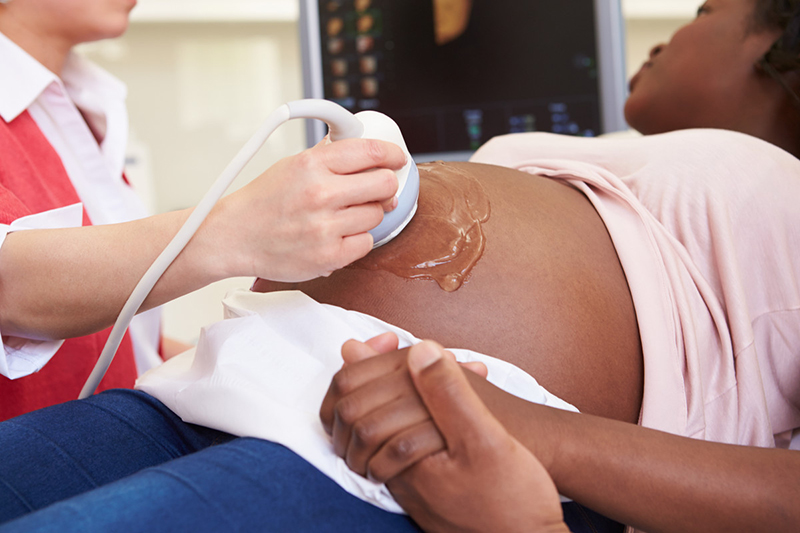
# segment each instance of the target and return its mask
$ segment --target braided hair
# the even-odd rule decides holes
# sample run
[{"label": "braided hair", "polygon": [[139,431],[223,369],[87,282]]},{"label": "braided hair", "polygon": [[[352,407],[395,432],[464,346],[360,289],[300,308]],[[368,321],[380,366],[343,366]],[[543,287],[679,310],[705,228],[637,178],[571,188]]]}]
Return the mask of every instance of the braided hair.
[{"label": "braided hair", "polygon": [[800,71],[800,0],[755,0],[755,29],[770,29],[777,28],[783,30],[782,34],[756,65],[780,83],[793,99],[795,104],[800,108],[800,97],[785,79],[782,73],[793,71]]}]

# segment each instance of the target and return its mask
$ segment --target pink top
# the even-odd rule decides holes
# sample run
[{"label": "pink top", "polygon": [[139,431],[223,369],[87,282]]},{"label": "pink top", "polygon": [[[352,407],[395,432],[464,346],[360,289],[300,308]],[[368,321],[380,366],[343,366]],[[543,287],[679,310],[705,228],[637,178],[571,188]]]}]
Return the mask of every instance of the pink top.
[{"label": "pink top", "polygon": [[587,139],[538,133],[509,135],[493,139],[477,152],[472,161],[500,165],[568,181],[587,194],[604,221],[613,240],[631,290],[641,334],[645,367],[645,387],[641,418],[641,425],[695,438],[748,445],[788,447],[793,429],[800,428],[800,161],[775,146],[742,134],[718,130],[688,130],[643,138]]}]

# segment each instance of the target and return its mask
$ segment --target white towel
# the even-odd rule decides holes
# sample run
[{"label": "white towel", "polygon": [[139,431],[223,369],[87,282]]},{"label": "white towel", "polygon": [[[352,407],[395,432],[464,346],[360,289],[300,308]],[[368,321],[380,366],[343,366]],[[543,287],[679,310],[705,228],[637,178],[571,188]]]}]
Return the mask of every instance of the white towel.
[{"label": "white towel", "polygon": [[[176,357],[143,375],[135,387],[156,397],[185,421],[242,436],[262,438],[282,444],[301,456],[353,495],[391,512],[403,513],[384,485],[373,482],[351,471],[343,460],[334,454],[332,445],[319,420],[319,408],[333,376],[343,366],[339,348],[349,339],[365,340],[390,330],[398,334],[401,348],[420,342],[409,333],[370,316],[317,302],[298,291],[262,294],[242,290],[232,292],[224,301],[226,319],[203,329],[197,348]],[[530,401],[573,411],[578,410],[546,391],[529,375],[509,363],[467,350],[451,349],[459,361],[481,361],[489,368],[489,381],[515,395]]]}]

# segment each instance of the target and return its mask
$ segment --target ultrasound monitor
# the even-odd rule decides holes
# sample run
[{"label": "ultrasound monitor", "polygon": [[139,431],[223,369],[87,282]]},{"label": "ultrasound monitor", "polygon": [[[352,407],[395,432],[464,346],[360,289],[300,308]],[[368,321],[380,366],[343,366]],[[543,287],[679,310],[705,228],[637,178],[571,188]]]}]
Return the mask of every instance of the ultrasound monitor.
[{"label": "ultrasound monitor", "polygon": [[[626,91],[622,18],[619,0],[300,0],[305,97],[334,100],[353,112],[372,109],[383,112],[398,122],[411,153],[418,162],[432,159],[463,160],[493,136],[514,132],[541,131],[589,137],[626,128],[622,112]],[[313,146],[327,131],[321,121],[308,121],[308,143]]]}]

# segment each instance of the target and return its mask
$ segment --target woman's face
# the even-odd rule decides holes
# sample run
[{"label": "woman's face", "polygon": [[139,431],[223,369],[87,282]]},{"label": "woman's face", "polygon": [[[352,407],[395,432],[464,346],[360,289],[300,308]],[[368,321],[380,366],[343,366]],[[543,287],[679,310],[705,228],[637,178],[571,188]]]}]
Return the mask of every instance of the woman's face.
[{"label": "woman's face", "polygon": [[668,44],[654,48],[649,59],[630,82],[630,96],[625,107],[625,116],[631,126],[643,133],[650,134],[696,127],[708,127],[743,130],[738,126],[766,79],[754,66],[780,35],[780,30],[752,30],[754,0],[708,0],[700,8],[696,19],[676,32]]},{"label": "woman's face", "polygon": [[6,5],[7,15],[14,18],[14,23],[26,25],[30,31],[63,40],[73,45],[108,38],[118,37],[128,28],[129,14],[136,4],[136,0],[13,0]]}]

